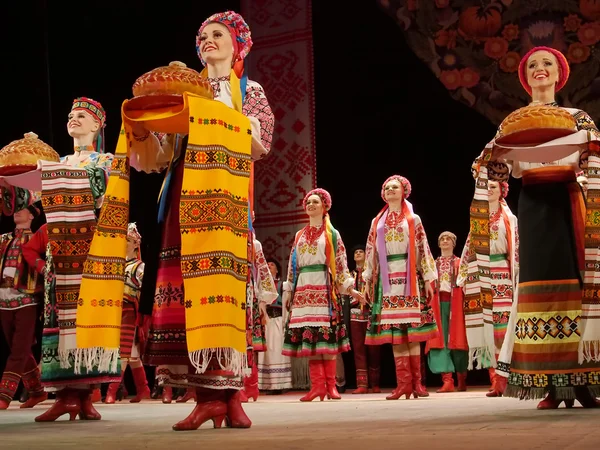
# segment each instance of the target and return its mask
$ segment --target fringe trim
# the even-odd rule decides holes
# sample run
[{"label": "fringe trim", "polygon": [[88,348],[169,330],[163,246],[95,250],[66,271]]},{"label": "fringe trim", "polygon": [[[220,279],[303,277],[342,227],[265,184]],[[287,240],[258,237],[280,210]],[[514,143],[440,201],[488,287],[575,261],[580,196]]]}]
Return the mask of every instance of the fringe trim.
[{"label": "fringe trim", "polygon": [[307,358],[291,358],[292,370],[292,385],[294,389],[309,389],[311,385],[310,380],[310,376],[308,360]]},{"label": "fringe trim", "polygon": [[95,370],[101,373],[114,373],[116,374],[120,372],[120,367],[119,348],[115,348],[93,347],[94,348],[80,349],[59,350],[60,367],[67,369],[73,367],[75,374],[81,374],[81,368],[83,365],[88,373]]},{"label": "fringe trim", "polygon": [[600,340],[586,341],[581,340],[579,344],[579,349],[578,360],[579,364],[583,364],[585,360],[585,362],[600,362]]},{"label": "fringe trim", "polygon": [[468,370],[474,370],[474,362],[477,362],[477,368],[481,369],[493,367],[495,368],[497,364],[494,353],[486,346],[482,347],[474,348],[469,349],[469,357]]},{"label": "fringe trim", "polygon": [[188,355],[191,363],[196,370],[197,374],[205,373],[214,357],[218,362],[221,369],[225,371],[232,372],[236,376],[244,376],[249,368],[248,363],[248,359],[246,351],[240,352],[232,348],[210,348],[189,352]]},{"label": "fringe trim", "polygon": [[[545,398],[550,391],[550,387],[544,388],[525,388],[521,386],[508,385],[503,395],[506,397],[517,398],[521,400],[540,400]],[[576,399],[575,387],[557,387],[552,389],[556,400],[571,400]],[[586,386],[593,398],[600,397],[600,385],[590,385]]]}]

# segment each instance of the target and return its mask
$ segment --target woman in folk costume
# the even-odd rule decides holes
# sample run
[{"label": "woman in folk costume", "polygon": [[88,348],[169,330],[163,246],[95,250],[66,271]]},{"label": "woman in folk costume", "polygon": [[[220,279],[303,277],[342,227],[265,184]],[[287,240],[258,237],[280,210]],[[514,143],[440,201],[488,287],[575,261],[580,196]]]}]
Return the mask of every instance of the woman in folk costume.
[{"label": "woman in folk costume", "polygon": [[[251,375],[244,377],[244,388],[242,392],[242,402],[247,402],[250,397],[257,402],[259,391],[258,355],[263,353],[268,349],[266,339],[265,324],[268,320],[267,306],[276,301],[278,294],[273,278],[263,252],[261,243],[254,236],[253,241],[253,253],[250,260],[252,262],[250,267],[251,273],[250,282],[248,286],[247,304],[252,306],[247,308],[248,324],[248,332],[249,360]],[[249,233],[253,236],[254,232]]]},{"label": "woman in folk costume", "polygon": [[[202,152],[202,148],[190,141],[195,135],[166,135],[161,140],[144,129],[142,121],[133,127],[131,164],[135,169],[147,172],[160,171],[169,165],[159,204],[160,252],[146,257],[146,279],[156,279],[155,287],[144,282],[143,292],[153,292],[154,302],[151,321],[143,320],[150,327],[144,359],[146,363],[157,366],[157,378],[160,383],[169,386],[192,388],[196,390],[196,406],[188,417],[173,426],[175,431],[196,429],[210,419],[218,429],[224,420],[233,428],[250,428],[251,422],[242,408],[240,392],[247,359],[246,351],[240,351],[234,343],[247,341],[239,338],[238,313],[245,318],[246,299],[224,294],[238,285],[242,276],[247,285],[248,220],[248,191],[240,198],[234,197],[230,190],[219,189],[224,178],[239,185],[250,164],[249,157],[223,149],[224,159],[205,161],[191,168],[183,162]],[[248,79],[244,70],[244,59],[252,45],[250,31],[240,14],[229,11],[213,15],[203,22],[198,32],[196,43],[197,54],[205,68],[202,73],[211,82],[216,100],[232,108],[231,120],[240,120],[232,112],[242,113],[249,119],[252,137],[262,148],[262,156],[270,150],[274,119],[262,87],[257,83]],[[235,255],[231,261],[227,252],[200,255],[197,247],[189,247],[190,234],[200,237],[211,235],[193,244],[218,246],[233,239],[244,240],[244,255]],[[237,213],[221,218],[221,211],[192,218],[193,206],[208,208],[213,205],[222,204]],[[197,199],[182,188],[195,177],[203,177],[199,182],[213,186]],[[228,323],[214,311],[236,307],[235,313],[229,310]],[[185,281],[204,284],[193,291],[185,291]],[[228,163],[223,166],[222,161],[239,164],[240,171],[231,171]],[[142,304],[141,311],[148,314],[150,308]],[[196,267],[192,265],[196,257],[201,258]],[[194,251],[193,255],[184,257],[185,251]],[[190,326],[190,321],[202,325]],[[216,111],[222,109],[208,104]],[[185,225],[179,220],[185,216]],[[155,255],[158,265],[152,262]],[[201,164],[201,170],[193,170]]]},{"label": "woman in folk costume", "polygon": [[41,260],[45,260],[46,267],[43,271],[46,278],[45,316],[42,343],[42,383],[47,391],[55,391],[57,400],[49,410],[34,419],[39,422],[53,421],[67,412],[73,421],[78,414],[81,420],[99,420],[101,416],[92,405],[91,395],[94,388],[105,382],[118,382],[121,374],[116,371],[81,370],[82,359],[77,347],[75,332],[79,292],[83,269],[89,250],[99,210],[102,205],[113,158],[112,154],[104,153],[103,130],[105,126],[106,115],[100,103],[88,98],[82,97],[75,100],[68,118],[67,129],[74,142],[74,153],[62,158],[60,163],[40,161],[42,176],[42,201],[48,223],[39,230],[24,248],[31,250],[31,258],[38,259],[39,269],[44,269]]},{"label": "woman in folk costume", "polygon": [[[505,387],[505,378],[497,377],[495,370],[499,353],[505,338],[511,310],[518,280],[519,266],[519,239],[517,218],[512,213],[505,200],[508,193],[508,183],[502,182],[488,181],[490,277],[488,281],[471,275],[478,270],[473,240],[470,232],[461,257],[461,264],[457,285],[464,286],[465,298],[465,321],[469,351],[469,369],[473,369],[473,362],[477,362],[477,368],[488,368],[492,387],[486,395],[490,397],[501,397]],[[490,283],[482,288],[491,288],[491,302],[473,303],[471,299],[480,297],[483,283]]]},{"label": "woman in folk costume", "polygon": [[258,388],[272,394],[280,394],[283,390],[292,389],[292,370],[290,357],[282,354],[284,338],[284,333],[287,316],[287,308],[283,307],[282,299],[283,287],[283,281],[281,278],[281,267],[278,261],[274,259],[267,259],[268,267],[273,279],[277,294],[277,298],[270,304],[266,304],[266,312],[268,319],[265,325],[265,330],[266,350],[258,354]]},{"label": "woman in folk costume", "polygon": [[348,333],[342,319],[340,294],[350,295],[357,300],[364,301],[362,294],[354,289],[354,280],[350,275],[347,264],[346,250],[338,231],[332,227],[328,212],[333,204],[330,194],[323,189],[314,189],[305,196],[303,203],[304,208],[311,222],[296,234],[289,262],[287,279],[283,287],[284,293],[283,302],[290,311],[286,327],[282,354],[291,357],[310,357],[309,364],[311,390],[300,401],[311,401],[318,396],[322,401],[326,395],[331,399],[342,399],[336,388],[336,358],[338,354],[349,350]]},{"label": "woman in folk costume", "polygon": [[395,175],[388,178],[382,186],[381,195],[386,205],[373,221],[369,232],[366,251],[366,267],[363,273],[367,295],[372,304],[365,344],[370,345],[392,344],[396,369],[397,387],[386,399],[395,400],[405,395],[408,400],[412,394],[415,398],[429,396],[421,381],[421,343],[439,335],[431,304],[434,292],[432,284],[437,280],[437,271],[420,217],[414,213],[412,205],[406,200],[411,192],[411,184],[405,177]]},{"label": "woman in folk costume", "polygon": [[457,279],[459,275],[460,258],[454,255],[457,237],[453,232],[443,231],[438,238],[438,245],[441,251],[441,256],[436,259],[436,266],[438,274],[438,283],[436,294],[439,299],[439,304],[440,310],[437,318],[441,328],[440,337],[427,341],[428,362],[430,370],[434,373],[442,373],[443,386],[436,393],[454,392],[453,372],[457,374],[458,391],[466,391],[466,383],[468,363],[468,348],[463,308],[463,295],[462,288],[457,285]]},{"label": "woman in folk costume", "polygon": [[[141,353],[137,336],[137,329],[139,317],[138,310],[139,299],[144,273],[144,264],[140,255],[141,237],[135,223],[130,223],[128,227],[127,242],[127,259],[125,269],[125,286],[122,311],[120,355],[121,363],[121,372],[123,377],[128,364],[131,368],[136,390],[136,396],[130,400],[130,403],[137,403],[144,399],[150,398],[150,393],[143,364],[140,359]],[[120,383],[110,383],[108,388],[104,402],[108,404],[114,404]]]},{"label": "woman in folk costume", "polygon": [[[473,169],[477,182],[471,209],[471,227],[478,244],[474,248],[481,265],[485,266],[486,258],[484,247],[489,236],[485,213],[488,206],[487,188],[489,180],[506,181],[511,171],[513,176],[522,178],[518,215],[519,227],[519,271],[518,290],[506,338],[500,354],[497,374],[508,378],[508,386],[503,395],[523,399],[542,399],[537,409],[557,409],[563,400],[569,408],[576,398],[583,407],[598,407],[594,397],[600,395],[600,329],[597,310],[599,261],[598,222],[598,171],[600,167],[600,136],[594,123],[587,113],[579,109],[561,108],[573,116],[578,131],[556,142],[542,144],[546,155],[557,156],[557,160],[542,162],[520,162],[517,154],[510,161],[493,152],[495,140],[491,142],[474,162]],[[569,75],[569,65],[563,54],[555,49],[546,47],[535,47],[522,58],[519,68],[520,82],[532,98],[532,104],[556,108],[555,95],[566,83]],[[576,179],[576,175],[582,169],[590,182],[586,202]]]},{"label": "woman in folk costume", "polygon": [[14,232],[2,234],[0,239],[0,325],[10,351],[5,367],[0,379],[0,411],[8,408],[21,381],[30,394],[28,400],[22,404],[20,408],[30,408],[46,400],[47,396],[40,382],[40,370],[31,350],[36,341],[35,332],[39,317],[38,305],[42,302],[44,282],[35,269],[35,265],[30,265],[23,254],[23,248],[32,237],[32,224],[41,214],[38,194],[24,189],[2,186],[2,208],[4,215],[13,215],[15,226]]}]

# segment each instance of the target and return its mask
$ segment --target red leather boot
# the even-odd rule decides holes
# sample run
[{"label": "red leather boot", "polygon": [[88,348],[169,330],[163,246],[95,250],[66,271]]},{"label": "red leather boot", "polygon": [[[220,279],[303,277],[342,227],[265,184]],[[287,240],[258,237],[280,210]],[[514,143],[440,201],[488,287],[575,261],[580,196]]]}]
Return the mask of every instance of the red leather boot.
[{"label": "red leather boot", "polygon": [[116,402],[117,392],[119,388],[120,384],[119,382],[115,382],[109,384],[104,401],[105,404],[113,404]]},{"label": "red leather boot", "polygon": [[486,395],[488,397],[502,397],[502,393],[499,389],[498,387],[498,383],[501,377],[495,373],[495,369],[493,368],[488,368],[491,381],[491,385],[490,389]]},{"label": "red leather boot", "polygon": [[411,372],[413,380],[412,380],[414,391],[418,397],[428,397],[429,395],[426,389],[422,384],[422,375],[421,366],[422,360],[421,355],[410,355],[410,364]]},{"label": "red leather boot", "polygon": [[250,428],[252,424],[251,420],[249,419],[244,410],[240,398],[241,391],[237,390],[229,389],[226,391],[227,401],[227,405],[226,422],[229,427],[234,428]]},{"label": "red leather boot", "polygon": [[41,382],[40,376],[41,376],[39,369],[36,366],[36,368],[27,373],[23,374],[22,379],[24,386],[27,390],[29,394],[28,399],[19,407],[23,409],[27,408],[31,408],[40,403],[47,400],[48,396],[46,392],[44,392]]},{"label": "red leather boot", "polygon": [[79,415],[80,420],[100,420],[101,416],[99,412],[94,408],[93,403],[93,391],[96,389],[78,389],[79,398],[81,407]]},{"label": "red leather boot", "polygon": [[394,357],[397,382],[397,386],[394,390],[391,395],[387,396],[385,400],[396,400],[406,394],[406,399],[410,399],[411,394],[417,399],[417,395],[414,393],[413,386],[413,376],[411,372],[410,358],[407,356]]},{"label": "red leather boot", "polygon": [[[258,379],[258,368],[256,364],[257,358],[255,358],[254,362],[251,368],[252,371],[250,376],[244,377],[244,388],[242,393],[242,402],[246,402],[252,398],[256,402],[259,396]],[[245,396],[245,401],[243,400]]]},{"label": "red leather boot", "polygon": [[139,366],[132,369],[132,373],[136,389],[136,396],[130,400],[130,403],[137,403],[144,399],[149,399],[151,394],[150,390],[147,383],[146,374],[143,366]]},{"label": "red leather boot", "polygon": [[187,388],[185,394],[176,400],[176,403],[185,403],[191,399],[192,399],[196,401],[197,400],[196,395],[196,389],[194,388]]},{"label": "red leather boot", "polygon": [[300,398],[300,401],[305,402],[311,401],[317,397],[319,397],[322,402],[327,393],[325,374],[325,370],[322,359],[314,360],[310,359],[309,362],[309,374],[311,382],[311,389],[306,395]]},{"label": "red leather boot", "polygon": [[171,386],[164,386],[163,388],[162,399],[162,403],[165,404],[170,404],[172,401],[172,395],[173,395]]},{"label": "red leather boot", "polygon": [[228,412],[226,393],[224,390],[217,390],[201,388],[195,388],[196,406],[187,418],[173,425],[173,430],[178,431],[184,431],[195,430],[208,420],[213,420],[213,428],[220,428],[223,420]]},{"label": "red leather boot", "polygon": [[[335,379],[336,371],[336,367],[337,363],[336,359],[327,359],[322,361],[324,367],[326,384],[327,396],[329,399],[336,400],[340,400],[341,396],[338,391],[336,385],[336,377]],[[339,354],[338,357],[342,357]]]},{"label": "red leather boot", "polygon": [[[556,400],[553,394],[549,392],[545,398],[537,405],[537,409],[542,410],[553,409],[557,409],[563,401],[563,400]],[[574,400],[568,399],[569,400],[564,400],[565,404],[566,408],[572,408],[574,405]]]},{"label": "red leather boot", "polygon": [[454,392],[454,382],[453,378],[452,373],[442,373],[442,376],[443,386],[435,392],[439,393],[445,393]]},{"label": "red leather boot", "polygon": [[495,391],[495,379],[496,377],[495,370],[494,368],[490,368],[488,369],[490,381],[491,385],[489,389],[488,388],[488,392],[492,392]]},{"label": "red leather boot", "polygon": [[73,421],[81,409],[81,404],[78,391],[73,389],[66,388],[56,392],[56,401],[51,407],[42,414],[34,419],[37,422],[49,422],[54,421],[64,414],[69,414],[69,420]]}]

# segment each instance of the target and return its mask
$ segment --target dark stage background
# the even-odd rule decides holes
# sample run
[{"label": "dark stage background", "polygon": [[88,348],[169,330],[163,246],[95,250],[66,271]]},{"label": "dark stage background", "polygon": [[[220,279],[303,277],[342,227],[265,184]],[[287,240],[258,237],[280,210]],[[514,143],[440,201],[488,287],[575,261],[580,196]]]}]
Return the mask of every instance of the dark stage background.
[{"label": "dark stage background", "polygon": [[[446,89],[407,47],[399,27],[373,1],[362,0],[342,5],[332,1],[313,1],[314,54],[315,62],[317,174],[318,186],[330,191],[333,197],[332,222],[342,235],[347,247],[365,242],[371,220],[384,205],[380,195],[381,184],[390,174],[402,174],[412,182],[413,192],[410,199],[423,222],[434,254],[438,255],[437,236],[446,229],[458,234],[457,254],[461,252],[469,227],[468,211],[474,185],[469,166],[495,131],[495,127],[484,117],[450,98]],[[239,10],[239,1],[190,2],[186,1],[146,2],[140,0],[88,2],[30,0],[3,4],[0,8],[1,79],[3,88],[3,108],[0,147],[22,137],[25,132],[33,131],[62,155],[72,152],[72,141],[66,131],[66,120],[74,97],[88,96],[100,101],[107,111],[107,150],[114,149],[120,125],[120,106],[123,100],[132,96],[131,87],[137,77],[149,70],[178,59],[198,71],[202,68],[195,52],[195,35],[201,22],[212,13],[228,9]],[[154,211],[162,175],[139,174],[132,170],[131,221],[137,222],[143,237],[145,224],[156,219],[147,211]],[[384,364],[384,385],[395,385],[391,350]],[[352,357],[346,354],[349,384],[353,384]],[[3,232],[11,230],[12,220],[3,216],[0,226]],[[473,373],[468,381],[487,380],[487,374]],[[508,198],[514,211],[517,191],[513,190]],[[2,341],[2,363],[8,353]],[[270,164],[268,158],[259,164]]]}]

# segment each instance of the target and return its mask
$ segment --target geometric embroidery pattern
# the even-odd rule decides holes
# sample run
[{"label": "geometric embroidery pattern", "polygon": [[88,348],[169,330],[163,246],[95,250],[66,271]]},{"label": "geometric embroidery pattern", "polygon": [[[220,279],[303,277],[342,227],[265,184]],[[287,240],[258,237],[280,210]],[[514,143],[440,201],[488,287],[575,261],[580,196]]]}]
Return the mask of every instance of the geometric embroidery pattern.
[{"label": "geometric embroidery pattern", "polygon": [[580,321],[580,315],[573,319],[559,315],[546,320],[539,318],[531,317],[526,320],[518,319],[516,327],[516,337],[521,340],[528,338],[535,341],[539,340],[543,340],[547,338],[557,339],[563,339],[571,337],[573,335],[580,335],[579,325]]}]

